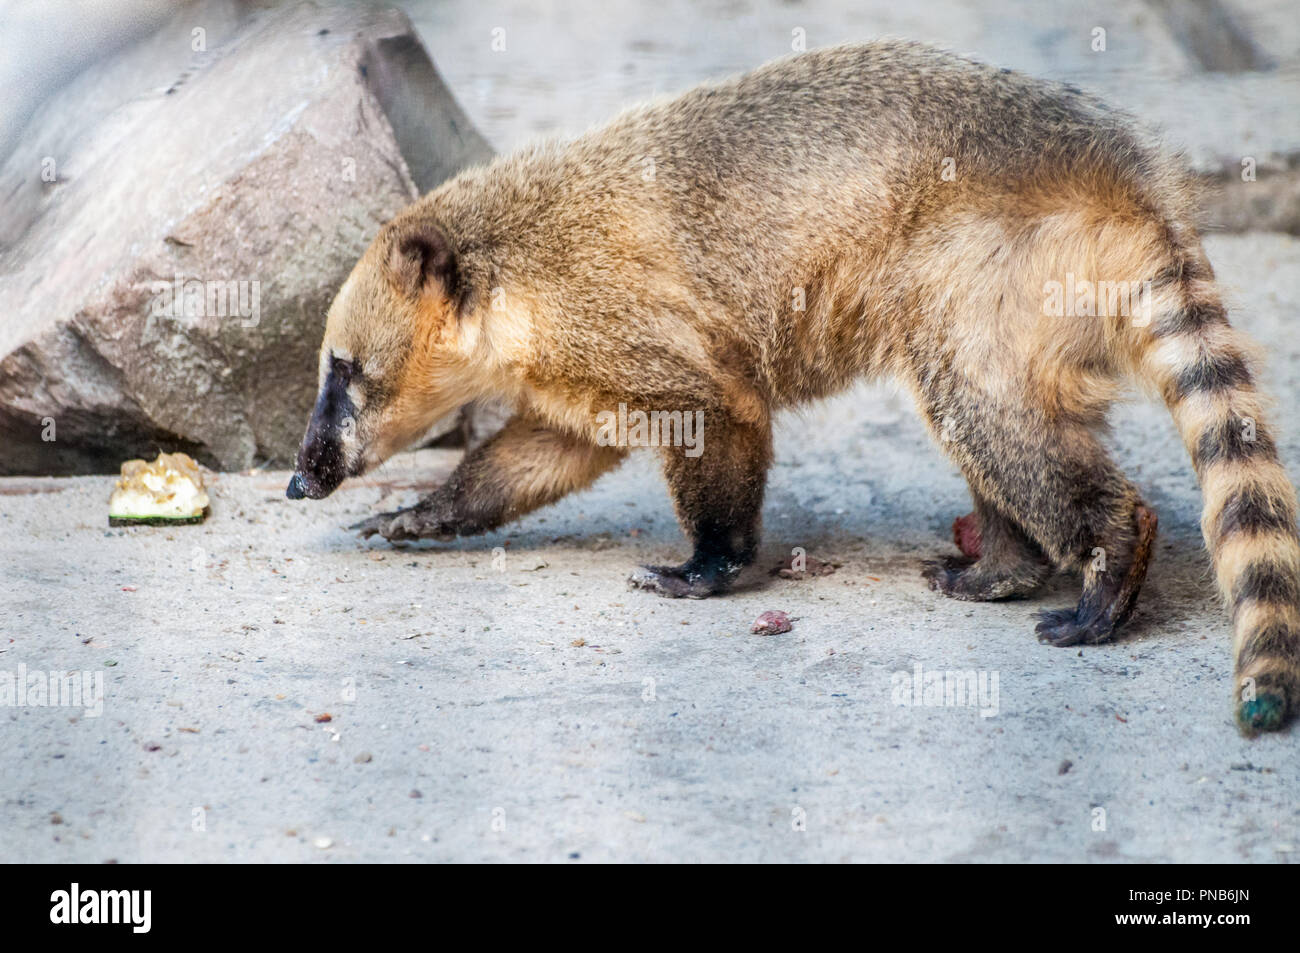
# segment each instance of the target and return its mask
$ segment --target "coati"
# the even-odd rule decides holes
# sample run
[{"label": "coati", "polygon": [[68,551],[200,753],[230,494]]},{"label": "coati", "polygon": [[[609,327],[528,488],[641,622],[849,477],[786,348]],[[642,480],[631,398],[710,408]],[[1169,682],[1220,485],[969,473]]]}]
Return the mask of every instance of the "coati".
[{"label": "coati", "polygon": [[[903,41],[811,51],[629,111],[572,141],[544,143],[460,173],[386,223],[332,302],[320,355],[320,389],[287,495],[318,498],[412,443],[437,419],[474,398],[503,397],[518,409],[502,431],[468,453],[448,481],[411,508],[374,516],[354,528],[395,541],[484,533],[587,485],[619,464],[630,448],[595,439],[600,413],[704,412],[703,452],[660,449],[678,518],[694,549],[684,564],[638,569],[631,584],[673,598],[721,594],[755,555],[775,411],[840,391],[858,379],[892,375],[910,387],[927,424],[970,483],[979,548],[925,565],[930,586],[956,599],[987,600],[1029,596],[1058,568],[1083,573],[1078,606],[1039,614],[1038,638],[1057,646],[1106,642],[1131,614],[1152,550],[1157,517],[1099,442],[1109,404],[1134,380],[1166,402],[1189,451],[1205,497],[1202,527],[1233,622],[1237,721],[1247,734],[1278,728],[1300,705],[1300,560],[1295,497],[1262,412],[1246,341],[1229,324],[1193,222],[1194,191],[1187,171],[1121,114],[1083,92]],[[1132,301],[1110,291],[1140,288]]]}]

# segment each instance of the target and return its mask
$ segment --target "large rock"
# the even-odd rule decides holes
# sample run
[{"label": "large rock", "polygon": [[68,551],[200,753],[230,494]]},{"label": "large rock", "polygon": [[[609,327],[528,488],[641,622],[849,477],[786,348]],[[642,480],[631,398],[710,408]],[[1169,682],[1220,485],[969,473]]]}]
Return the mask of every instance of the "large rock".
[{"label": "large rock", "polygon": [[0,474],[116,472],[121,460],[166,449],[186,451],[210,466],[233,469],[292,458],[314,396],[317,353],[327,307],[337,288],[384,220],[447,176],[492,154],[449,94],[404,15],[396,11],[298,5],[249,13],[241,3],[210,3],[187,7],[155,33],[88,68],[39,106],[0,169],[0,301]]}]

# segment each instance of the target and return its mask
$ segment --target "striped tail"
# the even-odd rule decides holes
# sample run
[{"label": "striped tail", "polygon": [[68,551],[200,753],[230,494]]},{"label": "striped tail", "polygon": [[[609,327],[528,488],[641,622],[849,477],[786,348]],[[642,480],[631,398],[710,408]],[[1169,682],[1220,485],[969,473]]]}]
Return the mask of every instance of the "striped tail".
[{"label": "striped tail", "polygon": [[1173,417],[1195,466],[1204,499],[1202,530],[1212,558],[1221,593],[1232,613],[1237,721],[1247,735],[1280,728],[1300,707],[1300,537],[1297,533],[1296,493],[1278,459],[1277,448],[1265,423],[1261,397],[1255,389],[1247,341],[1228,324],[1209,264],[1197,244],[1154,285],[1152,323],[1143,330],[1139,349],[1141,374],[1158,388]]}]

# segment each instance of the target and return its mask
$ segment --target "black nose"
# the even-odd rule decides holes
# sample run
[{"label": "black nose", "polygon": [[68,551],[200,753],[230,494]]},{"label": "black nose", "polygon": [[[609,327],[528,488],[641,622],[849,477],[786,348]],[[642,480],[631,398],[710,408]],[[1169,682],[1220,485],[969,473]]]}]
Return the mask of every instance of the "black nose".
[{"label": "black nose", "polygon": [[306,486],[301,474],[295,472],[290,481],[286,490],[286,497],[294,500],[306,498]]}]

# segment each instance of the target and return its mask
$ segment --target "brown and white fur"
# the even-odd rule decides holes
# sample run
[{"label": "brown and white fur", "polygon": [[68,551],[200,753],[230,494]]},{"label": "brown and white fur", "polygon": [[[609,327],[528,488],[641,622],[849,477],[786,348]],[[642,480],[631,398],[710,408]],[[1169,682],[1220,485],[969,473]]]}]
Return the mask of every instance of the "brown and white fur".
[{"label": "brown and white fur", "polygon": [[[998,599],[1030,595],[1056,568],[1083,572],[1078,607],[1042,613],[1038,637],[1058,646],[1107,641],[1131,613],[1152,549],[1156,517],[1097,440],[1111,402],[1133,381],[1162,397],[1177,422],[1204,491],[1203,531],[1233,620],[1238,720],[1246,732],[1277,728],[1300,704],[1300,562],[1294,494],[1269,433],[1243,336],[1231,329],[1194,226],[1191,178],[1126,118],[1083,93],[909,43],[885,42],[810,52],[631,111],[572,141],[539,145],[456,176],[385,225],[333,302],[321,351],[321,389],[289,495],[319,497],[411,443],[436,419],[470,400],[494,395],[518,409],[504,430],[469,453],[449,480],[412,508],[367,519],[360,531],[398,540],[483,533],[587,485],[622,461],[629,448],[596,441],[600,411],[704,411],[704,453],[662,448],[666,476],[693,554],[682,566],[640,569],[632,583],[671,597],[720,594],[755,555],[774,413],[886,374],[906,382],[932,430],[969,481],[982,542],[977,553],[927,565],[931,585],[956,599]],[[1045,314],[1044,288],[1069,281],[1141,283],[1144,314]]]}]

